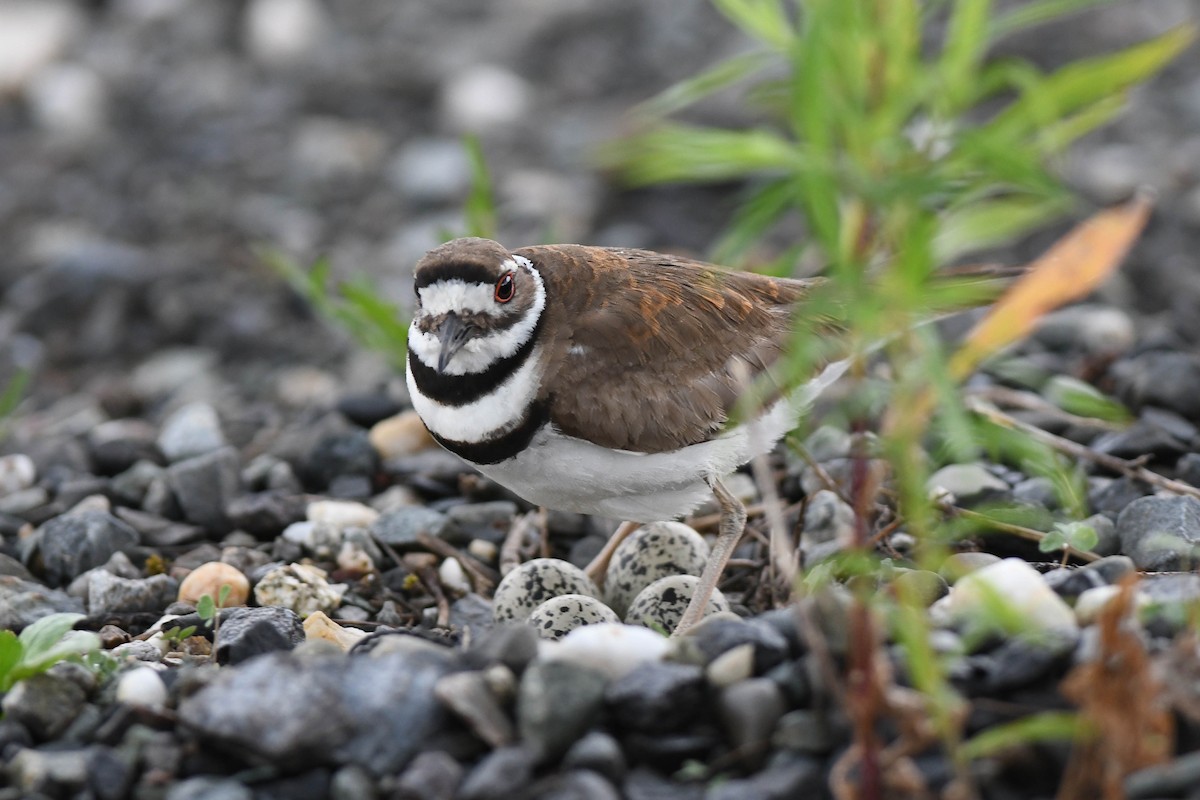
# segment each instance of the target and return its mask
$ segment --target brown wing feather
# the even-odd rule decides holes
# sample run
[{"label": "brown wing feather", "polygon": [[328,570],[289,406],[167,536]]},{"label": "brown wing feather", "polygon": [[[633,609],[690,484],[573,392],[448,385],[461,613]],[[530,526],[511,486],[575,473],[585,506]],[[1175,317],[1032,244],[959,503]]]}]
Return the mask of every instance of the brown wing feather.
[{"label": "brown wing feather", "polygon": [[[727,271],[709,264],[636,250],[559,245],[525,248],[516,252],[540,266],[550,295],[544,339],[558,349],[546,359],[552,372],[543,378],[552,421],[564,432],[611,447],[648,452],[668,451],[703,440],[722,425],[737,394],[737,381],[731,370],[735,360],[741,359],[755,376],[777,357],[790,327],[791,310],[814,283]],[[570,391],[553,391],[554,387],[571,387]]]}]

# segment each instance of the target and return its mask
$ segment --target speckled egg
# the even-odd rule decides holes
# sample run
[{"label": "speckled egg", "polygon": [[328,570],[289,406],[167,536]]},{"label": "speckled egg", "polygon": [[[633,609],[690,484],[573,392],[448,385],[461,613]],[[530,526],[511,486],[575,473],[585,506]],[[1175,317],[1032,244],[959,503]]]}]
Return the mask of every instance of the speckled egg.
[{"label": "speckled egg", "polygon": [[674,575],[700,575],[710,555],[710,548],[700,534],[684,523],[668,521],[647,524],[634,531],[616,550],[607,570],[604,587],[605,597],[610,607],[619,614],[624,614],[637,594],[658,579]]},{"label": "speckled egg", "polygon": [[525,562],[504,577],[495,591],[493,602],[493,616],[496,622],[525,622],[533,610],[548,600],[562,595],[577,594],[600,598],[600,593],[595,584],[580,568],[560,559],[541,558]]},{"label": "speckled egg", "polygon": [[540,638],[556,640],[561,638],[571,631],[583,626],[605,622],[618,623],[620,619],[613,610],[594,597],[578,594],[567,594],[546,601],[533,610],[528,619],[528,624],[534,627]]},{"label": "speckled egg", "polygon": [[[624,620],[630,624],[660,627],[668,632],[673,631],[681,619],[699,579],[689,575],[675,575],[656,580],[640,592],[630,605]],[[714,590],[706,609],[704,617],[723,611],[729,611],[730,607],[720,590]]]}]

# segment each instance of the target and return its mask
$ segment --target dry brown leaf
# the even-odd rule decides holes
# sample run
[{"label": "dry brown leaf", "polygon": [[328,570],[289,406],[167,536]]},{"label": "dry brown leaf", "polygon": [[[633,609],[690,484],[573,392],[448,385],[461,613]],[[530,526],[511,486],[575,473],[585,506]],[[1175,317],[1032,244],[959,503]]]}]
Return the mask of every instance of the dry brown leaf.
[{"label": "dry brown leaf", "polygon": [[1098,651],[1095,658],[1072,669],[1060,686],[1063,695],[1079,707],[1081,716],[1093,731],[1094,738],[1076,745],[1058,796],[1059,800],[1119,800],[1124,797],[1123,781],[1126,776],[1140,769],[1169,760],[1174,750],[1174,723],[1162,685],[1153,668],[1151,658],[1132,622],[1136,579],[1125,579],[1120,594],[1101,611],[1097,624],[1100,632]]},{"label": "dry brown leaf", "polygon": [[950,374],[957,380],[965,379],[982,360],[1004,346],[1028,334],[1041,316],[1066,303],[1084,296],[1098,286],[1121,262],[1146,223],[1152,204],[1148,196],[1140,195],[1124,205],[1100,212],[1077,226],[1029,266],[1025,274],[1008,289],[988,314],[968,335],[963,345],[950,361]]}]

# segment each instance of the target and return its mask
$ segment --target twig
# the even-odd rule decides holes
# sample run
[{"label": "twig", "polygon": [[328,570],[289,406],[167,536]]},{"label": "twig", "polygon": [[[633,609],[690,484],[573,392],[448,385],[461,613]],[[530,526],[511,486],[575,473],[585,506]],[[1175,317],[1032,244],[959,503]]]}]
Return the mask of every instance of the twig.
[{"label": "twig", "polygon": [[453,557],[459,562],[471,578],[475,586],[476,591],[483,593],[489,592],[496,586],[497,580],[492,570],[478,562],[474,557],[447,543],[442,540],[425,533],[419,533],[415,539],[422,547],[445,558]]},{"label": "twig", "polygon": [[1126,425],[1097,418],[1080,416],[1064,410],[1034,393],[1004,387],[994,386],[969,392],[968,396],[980,399],[984,401],[1044,413],[1069,424],[1081,425],[1115,431],[1124,430]]},{"label": "twig", "polygon": [[534,530],[536,516],[537,512],[530,512],[514,518],[500,550],[498,566],[500,575],[504,576],[522,563],[527,541]]},{"label": "twig", "polygon": [[[983,514],[955,506],[951,506],[947,509],[951,514],[982,523],[1001,532],[1008,533],[1031,541],[1040,542],[1046,537],[1046,533],[1030,528],[993,519]],[[1102,557],[1089,551],[1082,551],[1068,545],[1064,549],[1064,553],[1080,560],[1091,562],[1098,561]]]},{"label": "twig", "polygon": [[424,567],[418,570],[417,574],[425,588],[434,598],[438,610],[436,623],[438,627],[446,628],[449,623],[450,606],[447,598],[441,587],[437,572],[433,567]]},{"label": "twig", "polygon": [[1187,483],[1160,475],[1128,460],[1099,452],[1093,449],[1056,435],[1014,418],[982,400],[968,397],[965,404],[969,410],[1003,427],[1019,431],[1071,457],[1090,461],[1111,470],[1166,490],[1200,499],[1200,489]]}]

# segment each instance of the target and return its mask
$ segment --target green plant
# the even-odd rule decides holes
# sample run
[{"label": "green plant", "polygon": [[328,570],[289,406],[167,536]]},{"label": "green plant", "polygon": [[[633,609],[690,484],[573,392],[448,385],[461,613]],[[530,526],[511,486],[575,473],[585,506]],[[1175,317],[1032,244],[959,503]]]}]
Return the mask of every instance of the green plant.
[{"label": "green plant", "polygon": [[162,630],[162,637],[170,643],[177,646],[181,644],[196,632],[196,625],[181,628],[177,626]]},{"label": "green plant", "polygon": [[77,659],[101,648],[100,638],[93,632],[72,630],[73,626],[85,615],[72,613],[54,613],[41,618],[28,626],[18,635],[9,630],[0,631],[0,693],[7,692],[19,681],[44,672],[59,661]]},{"label": "green plant", "polygon": [[233,587],[224,583],[219,589],[218,596],[215,600],[212,595],[207,593],[201,596],[197,602],[196,611],[208,629],[213,630],[214,636],[219,632],[219,611],[224,607]]},{"label": "green plant", "polygon": [[1072,550],[1081,551],[1089,551],[1098,543],[1098,535],[1093,527],[1083,522],[1056,523],[1052,530],[1048,531],[1039,544],[1039,550],[1047,554],[1058,550],[1062,550],[1062,565],[1065,566]]}]

